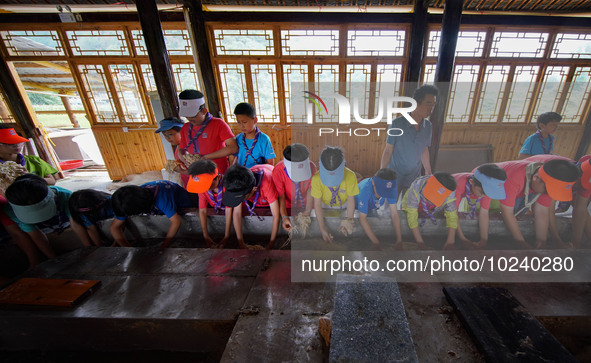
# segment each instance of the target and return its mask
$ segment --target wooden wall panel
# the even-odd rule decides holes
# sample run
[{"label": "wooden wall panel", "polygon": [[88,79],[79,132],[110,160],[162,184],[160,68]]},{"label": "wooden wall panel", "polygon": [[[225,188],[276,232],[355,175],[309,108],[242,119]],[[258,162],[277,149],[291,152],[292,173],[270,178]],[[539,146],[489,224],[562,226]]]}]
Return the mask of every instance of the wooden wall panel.
[{"label": "wooden wall panel", "polygon": [[[497,162],[516,159],[523,143],[527,137],[536,131],[536,125],[530,125],[454,125],[446,124],[442,136],[442,144],[449,145],[482,144],[491,144],[494,148],[494,160]],[[555,134],[555,143],[553,153],[567,157],[574,157],[582,135],[583,125],[572,125],[560,124]]]},{"label": "wooden wall panel", "polygon": [[119,180],[130,174],[136,174],[152,170],[161,170],[166,162],[166,159],[160,138],[154,133],[154,129],[138,130],[132,130],[123,133],[121,127],[106,128],[96,127],[92,129],[106,166],[111,180]]}]

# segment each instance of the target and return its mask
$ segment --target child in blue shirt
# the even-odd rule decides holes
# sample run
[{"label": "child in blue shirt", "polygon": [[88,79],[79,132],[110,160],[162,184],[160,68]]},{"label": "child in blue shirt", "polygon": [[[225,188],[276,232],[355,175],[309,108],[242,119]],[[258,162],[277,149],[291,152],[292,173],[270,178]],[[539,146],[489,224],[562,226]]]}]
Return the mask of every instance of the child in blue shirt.
[{"label": "child in blue shirt", "polygon": [[186,208],[197,208],[198,204],[198,195],[189,193],[179,185],[170,181],[160,180],[147,183],[140,186],[130,185],[119,188],[112,196],[112,205],[115,217],[110,227],[110,230],[116,244],[127,247],[130,246],[123,233],[123,226],[127,217],[132,215],[145,214],[163,214],[167,216],[171,222],[165,240],[160,248],[167,248],[172,242],[182,223],[182,219],[180,216],[181,209]]},{"label": "child in blue shirt", "polygon": [[537,132],[529,136],[525,141],[518,156],[520,160],[534,155],[545,154],[551,154],[553,150],[555,138],[553,134],[557,129],[559,123],[562,119],[561,115],[555,112],[545,112],[538,116],[537,123]]},{"label": "child in blue shirt", "polygon": [[248,103],[239,103],[234,110],[236,118],[242,132],[236,136],[236,141],[238,145],[238,152],[236,155],[236,163],[244,166],[248,168],[258,164],[268,164],[273,165],[276,156],[270,138],[266,134],[262,132],[256,127],[257,119],[254,107]]},{"label": "child in blue shirt", "polygon": [[373,177],[362,180],[359,184],[359,194],[355,196],[356,206],[359,212],[359,221],[365,233],[372,243],[374,250],[381,250],[380,243],[368,222],[367,217],[370,211],[379,209],[387,200],[389,205],[392,221],[396,235],[395,249],[402,249],[401,223],[396,204],[397,202],[397,192],[396,173],[392,169],[384,168],[378,171]]}]

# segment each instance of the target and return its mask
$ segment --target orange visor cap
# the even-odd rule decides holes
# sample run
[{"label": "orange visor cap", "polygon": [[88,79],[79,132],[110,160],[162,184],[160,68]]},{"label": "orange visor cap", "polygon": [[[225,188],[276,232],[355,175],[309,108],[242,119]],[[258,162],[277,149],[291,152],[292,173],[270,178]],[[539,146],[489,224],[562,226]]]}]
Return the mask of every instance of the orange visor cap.
[{"label": "orange visor cap", "polygon": [[559,180],[551,176],[544,171],[543,167],[540,167],[538,170],[539,177],[544,181],[547,193],[551,198],[557,201],[572,201],[572,189],[575,182],[567,182]]},{"label": "orange visor cap", "polygon": [[441,206],[445,200],[452,192],[452,191],[443,186],[436,178],[433,174],[432,176],[428,178],[424,188],[423,189],[423,196],[437,207]]},{"label": "orange visor cap", "polygon": [[186,188],[188,192],[193,193],[203,193],[208,191],[211,187],[213,180],[218,174],[218,169],[216,168],[213,174],[205,173],[197,175],[191,175],[188,181]]}]

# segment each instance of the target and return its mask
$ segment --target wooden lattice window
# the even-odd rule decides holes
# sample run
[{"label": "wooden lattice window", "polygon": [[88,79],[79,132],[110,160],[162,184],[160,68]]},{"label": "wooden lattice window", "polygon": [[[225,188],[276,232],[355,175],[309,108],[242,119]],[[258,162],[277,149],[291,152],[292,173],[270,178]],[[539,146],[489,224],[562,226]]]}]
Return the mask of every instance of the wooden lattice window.
[{"label": "wooden lattice window", "polygon": [[[483,31],[460,31],[458,37],[456,48],[456,57],[479,57],[483,55],[483,52],[487,33]],[[437,30],[434,30],[429,32],[429,40],[427,50],[427,57],[437,57],[438,55],[441,37],[441,31]]]},{"label": "wooden lattice window", "polygon": [[90,102],[94,109],[94,113],[97,123],[110,124],[119,122],[119,118],[116,110],[115,105],[112,101],[114,98],[109,88],[106,75],[102,65],[79,65],[78,69],[86,90],[86,97]]},{"label": "wooden lattice window", "polygon": [[66,32],[73,56],[126,56],[130,55],[128,44],[123,30],[70,30]]},{"label": "wooden lattice window", "polygon": [[64,56],[64,50],[62,46],[57,32],[53,30],[11,30],[9,31],[1,31],[0,34],[9,55],[14,56]]},{"label": "wooden lattice window", "polygon": [[391,30],[373,29],[371,30],[349,30],[347,33],[347,56],[403,56],[405,48],[405,30]]},{"label": "wooden lattice window", "polygon": [[268,29],[217,29],[213,31],[213,37],[215,45],[215,54],[227,56],[249,56],[266,55],[270,56],[274,55],[273,32]]},{"label": "wooden lattice window", "polygon": [[522,58],[526,57],[537,58],[541,58],[544,56],[549,34],[542,32],[521,32],[499,31],[494,33],[490,55],[492,57],[505,57]]},{"label": "wooden lattice window", "polygon": [[259,122],[264,122],[276,123],[280,122],[279,106],[279,94],[277,84],[277,72],[274,64],[252,64],[250,71],[252,78],[254,104]]},{"label": "wooden lattice window", "polygon": [[283,55],[292,56],[335,56],[339,55],[339,30],[308,29],[310,30],[291,29],[281,31],[281,50]]},{"label": "wooden lattice window", "polygon": [[477,112],[475,118],[475,122],[483,123],[484,122],[497,122],[499,117],[507,81],[511,66],[497,65],[487,66],[484,73],[484,78],[482,84],[482,90],[479,96]]},{"label": "wooden lattice window", "polygon": [[591,67],[578,67],[575,71],[571,82],[567,86],[566,96],[564,106],[561,111],[561,115],[563,116],[562,122],[567,123],[579,123],[582,119],[586,110],[585,107],[588,104],[591,91]]},{"label": "wooden lattice window", "polygon": [[[190,39],[188,31],[185,29],[163,29],[163,34],[168,56],[181,55],[192,55],[192,51]],[[148,55],[142,30],[131,30],[131,36],[136,54],[140,56]]]},{"label": "wooden lattice window", "polygon": [[241,102],[245,102],[248,98],[246,81],[245,68],[243,64],[219,64],[219,73],[221,81],[221,85],[222,97],[225,105],[226,119],[229,122],[237,122],[233,113],[234,106]]},{"label": "wooden lattice window", "polygon": [[[176,91],[179,93],[183,90],[188,89],[199,89],[199,85],[197,71],[197,67],[192,63],[186,63],[182,64],[171,64],[172,72]],[[141,69],[147,91],[150,92],[157,91],[151,65],[147,64],[142,64]]]},{"label": "wooden lattice window", "polygon": [[118,99],[122,109],[124,119],[126,123],[147,123],[148,121],[142,100],[139,91],[139,87],[137,86],[136,75],[132,64],[113,64],[109,66],[110,68],[110,73],[117,93]]},{"label": "wooden lattice window", "polygon": [[300,112],[305,109],[304,102],[304,91],[308,91],[308,65],[296,64],[289,64],[283,66],[285,97],[286,117],[288,123],[295,122],[293,123],[305,122],[307,121],[305,112]]},{"label": "wooden lattice window", "polygon": [[471,114],[478,77],[480,69],[479,65],[463,65],[456,65],[454,72],[454,76],[449,95],[449,99],[446,116],[446,122],[454,123],[469,122]]},{"label": "wooden lattice window", "polygon": [[547,68],[540,84],[540,87],[533,111],[529,123],[535,123],[538,116],[542,113],[550,110],[554,111],[557,110],[570,69],[568,66],[552,66]]},{"label": "wooden lattice window", "polygon": [[551,56],[555,58],[586,59],[591,59],[591,34],[577,33],[557,33],[554,44],[552,49]]}]

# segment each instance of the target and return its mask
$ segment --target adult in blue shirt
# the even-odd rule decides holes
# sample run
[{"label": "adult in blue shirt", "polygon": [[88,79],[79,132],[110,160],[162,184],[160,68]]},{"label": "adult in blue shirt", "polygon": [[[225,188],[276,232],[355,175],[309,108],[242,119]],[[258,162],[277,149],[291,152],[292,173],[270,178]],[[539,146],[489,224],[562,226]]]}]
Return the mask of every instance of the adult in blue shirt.
[{"label": "adult in blue shirt", "polygon": [[431,144],[432,134],[432,125],[430,121],[426,119],[430,116],[434,108],[438,92],[437,88],[431,85],[423,85],[415,90],[413,97],[417,103],[416,109],[409,114],[415,120],[416,124],[415,126],[403,117],[396,118],[389,127],[401,129],[404,133],[396,132],[388,133],[385,147],[383,151],[380,167],[393,169],[397,174],[398,191],[402,192],[409,187],[414,180],[420,175],[422,163],[427,175],[432,174],[428,148]]}]

